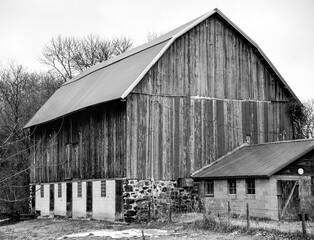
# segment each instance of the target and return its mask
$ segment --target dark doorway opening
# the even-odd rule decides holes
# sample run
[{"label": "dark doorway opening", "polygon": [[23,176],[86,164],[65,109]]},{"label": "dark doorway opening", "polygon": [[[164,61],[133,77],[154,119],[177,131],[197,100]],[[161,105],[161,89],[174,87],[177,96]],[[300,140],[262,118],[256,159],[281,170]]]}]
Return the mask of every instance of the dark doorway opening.
[{"label": "dark doorway opening", "polygon": [[32,196],[31,204],[32,212],[35,212],[35,199],[36,187],[37,186],[33,185],[31,187],[31,198]]},{"label": "dark doorway opening", "polygon": [[66,205],[67,217],[72,217],[72,183],[67,183],[66,186]]},{"label": "dark doorway opening", "polygon": [[121,180],[116,180],[115,183],[115,193],[116,191],[115,198],[115,209],[116,207],[115,218],[117,220],[123,220],[123,186],[123,181]]},{"label": "dark doorway opening", "polygon": [[93,210],[93,191],[92,182],[87,182],[86,185],[86,209],[87,215],[91,215]]},{"label": "dark doorway opening", "polygon": [[54,184],[50,184],[50,200],[49,209],[50,211],[54,211]]}]

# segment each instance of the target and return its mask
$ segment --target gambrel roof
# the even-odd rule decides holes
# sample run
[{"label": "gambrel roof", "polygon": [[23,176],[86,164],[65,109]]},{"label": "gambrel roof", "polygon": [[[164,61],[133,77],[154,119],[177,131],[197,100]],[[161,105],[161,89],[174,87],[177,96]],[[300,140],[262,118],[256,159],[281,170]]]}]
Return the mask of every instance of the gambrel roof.
[{"label": "gambrel roof", "polygon": [[217,14],[225,20],[249,42],[253,45],[272,69],[293,97],[298,101],[296,96],[273,65],[255,42],[253,41],[240,29],[223,14],[217,9],[213,10],[171,31],[152,41],[124,53],[114,58],[94,66],[83,72],[77,76],[63,84],[39,110],[24,128],[26,128],[51,121],[72,113],[94,105],[118,99],[124,99],[141,80],[150,69],[160,58],[171,45],[174,41],[185,33],[211,16]]},{"label": "gambrel roof", "polygon": [[252,145],[246,145],[238,148],[214,162],[193,173],[191,178],[200,179],[220,179],[254,177],[269,177],[275,174],[282,169],[300,158],[314,149],[314,142],[313,138],[308,140],[295,140]]}]

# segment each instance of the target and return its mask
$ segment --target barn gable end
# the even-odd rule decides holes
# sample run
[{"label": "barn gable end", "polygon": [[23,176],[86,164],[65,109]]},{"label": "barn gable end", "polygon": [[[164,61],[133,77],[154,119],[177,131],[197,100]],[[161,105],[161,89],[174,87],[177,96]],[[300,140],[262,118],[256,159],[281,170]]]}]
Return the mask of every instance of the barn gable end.
[{"label": "barn gable end", "polygon": [[[127,144],[128,177],[143,179],[153,177],[157,179],[176,179],[180,177],[187,177],[194,171],[224,155],[249,139],[250,143],[260,143],[292,139],[292,123],[289,111],[289,102],[295,98],[288,90],[258,48],[252,43],[219,14],[215,13],[176,39],[131,92],[127,98],[127,112],[129,119],[127,127],[130,138]],[[142,139],[146,139],[144,147],[137,144]]]}]

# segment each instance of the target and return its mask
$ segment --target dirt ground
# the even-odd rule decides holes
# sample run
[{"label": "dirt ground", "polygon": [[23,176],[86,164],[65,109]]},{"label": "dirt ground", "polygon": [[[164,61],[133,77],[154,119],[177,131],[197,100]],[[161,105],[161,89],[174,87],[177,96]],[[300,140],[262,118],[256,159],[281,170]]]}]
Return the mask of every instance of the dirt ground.
[{"label": "dirt ground", "polygon": [[[232,240],[236,239],[251,240],[266,239],[265,237],[256,235],[252,236],[240,234],[236,232],[226,234],[220,233],[216,233],[204,230],[194,229],[177,224],[170,225],[162,224],[159,226],[153,225],[141,225],[133,224],[127,225],[101,221],[75,220],[70,220],[39,219],[35,220],[25,221],[14,224],[0,227],[0,239],[16,239],[20,240],[33,239],[114,239],[111,237],[97,237],[93,234],[89,234],[90,232],[104,230],[112,231],[115,230],[120,231],[130,229],[137,229],[144,231],[145,239],[163,239],[168,240],[187,239],[193,239]],[[145,235],[152,229],[164,230],[162,235],[158,235],[158,231],[155,235],[149,236]],[[74,233],[87,233],[87,236],[79,237],[71,237],[68,236]],[[135,237],[131,237],[131,239],[143,239],[142,235]],[[130,239],[130,237],[121,237],[115,239]]]},{"label": "dirt ground", "polygon": [[[131,224],[92,220],[76,220],[61,218],[49,219],[51,218],[44,218],[18,222],[14,224],[4,225],[0,221],[0,239],[18,239],[22,240],[33,239],[120,239],[143,239],[143,233],[146,240],[151,239],[172,240],[187,239],[236,240],[234,239],[253,240],[262,240],[267,239],[271,240],[292,239],[297,239],[294,237],[289,237],[283,234],[279,235],[274,232],[274,227],[281,232],[285,232],[284,226],[291,230],[293,226],[286,223],[276,224],[269,222],[267,223],[259,222],[257,227],[253,220],[251,223],[253,231],[248,234],[244,230],[243,226],[239,228],[232,228],[226,233],[213,231],[205,229],[201,225],[204,219],[203,214],[197,213],[190,213],[188,214],[181,214],[173,216],[171,224],[161,221],[154,221],[148,224]],[[233,225],[241,226],[242,222],[238,220]],[[218,229],[223,223],[219,220]],[[269,231],[256,230],[261,228]],[[313,228],[311,224],[308,229]]]}]

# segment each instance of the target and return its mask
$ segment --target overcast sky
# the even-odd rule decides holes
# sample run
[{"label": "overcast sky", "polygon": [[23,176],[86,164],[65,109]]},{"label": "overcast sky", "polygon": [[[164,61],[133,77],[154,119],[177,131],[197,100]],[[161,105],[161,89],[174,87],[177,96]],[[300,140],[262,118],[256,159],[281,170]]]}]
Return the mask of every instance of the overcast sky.
[{"label": "overcast sky", "polygon": [[275,66],[298,97],[302,100],[314,97],[314,0],[180,0],[49,0],[0,0],[0,62],[4,67],[8,60],[15,60],[17,64],[22,64],[30,70],[40,70],[44,67],[37,61],[43,47],[51,38],[59,35],[66,36],[84,36],[91,34],[109,37],[122,36],[132,37],[137,45],[146,42],[147,32],[167,32],[215,8],[219,9],[252,39],[257,43]]}]

